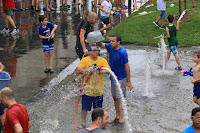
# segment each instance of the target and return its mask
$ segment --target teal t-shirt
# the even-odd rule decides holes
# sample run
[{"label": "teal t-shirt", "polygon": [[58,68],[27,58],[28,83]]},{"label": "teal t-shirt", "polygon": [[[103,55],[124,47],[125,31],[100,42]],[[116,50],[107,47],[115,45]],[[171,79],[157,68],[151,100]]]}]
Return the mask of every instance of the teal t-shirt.
[{"label": "teal t-shirt", "polygon": [[168,38],[169,46],[169,47],[173,46],[177,46],[178,45],[178,41],[176,37],[176,27],[173,23],[173,26],[169,26],[167,27],[169,30],[170,38]]},{"label": "teal t-shirt", "polygon": [[195,133],[197,132],[193,129],[192,124],[191,126],[184,130],[182,133]]}]

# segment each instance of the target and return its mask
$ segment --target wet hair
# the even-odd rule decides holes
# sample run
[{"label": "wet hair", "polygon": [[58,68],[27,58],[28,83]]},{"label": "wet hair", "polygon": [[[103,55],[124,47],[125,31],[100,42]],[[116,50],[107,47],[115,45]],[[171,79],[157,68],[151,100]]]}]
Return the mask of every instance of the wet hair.
[{"label": "wet hair", "polygon": [[193,109],[191,115],[192,116],[196,115],[196,113],[200,112],[200,107],[197,107]]},{"label": "wet hair", "polygon": [[200,58],[200,51],[196,51],[195,53],[194,51],[194,55],[197,55],[198,58]]},{"label": "wet hair", "polygon": [[168,18],[168,20],[171,24],[173,22],[174,18],[174,16],[173,15],[169,15]]},{"label": "wet hair", "polygon": [[45,18],[48,18],[46,16],[42,15],[38,17],[40,18],[38,19],[41,24],[42,20],[43,22]]},{"label": "wet hair", "polygon": [[14,98],[14,95],[13,90],[7,87],[5,89],[4,87],[1,91],[1,97],[4,97],[5,96],[9,98],[10,99]]},{"label": "wet hair", "polygon": [[121,36],[119,34],[116,34],[111,36],[112,37],[116,37],[117,43],[119,40],[121,45]]},{"label": "wet hair", "polygon": [[104,112],[105,109],[101,108],[97,108],[93,110],[92,115],[92,122],[96,121],[98,117],[101,117],[103,120]]}]

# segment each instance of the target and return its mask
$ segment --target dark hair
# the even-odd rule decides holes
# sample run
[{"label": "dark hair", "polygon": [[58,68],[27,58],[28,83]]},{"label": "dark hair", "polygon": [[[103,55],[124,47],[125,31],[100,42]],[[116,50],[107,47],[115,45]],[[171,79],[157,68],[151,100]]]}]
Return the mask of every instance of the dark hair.
[{"label": "dark hair", "polygon": [[93,110],[92,115],[92,122],[96,120],[97,120],[98,117],[101,117],[103,120],[104,113],[104,109],[102,108],[97,108]]},{"label": "dark hair", "polygon": [[116,37],[118,43],[119,40],[121,44],[121,36],[119,34],[115,34],[115,35],[110,36],[112,37]]},{"label": "dark hair", "polygon": [[200,57],[200,51],[198,51],[194,52],[195,56],[196,54],[199,59]]},{"label": "dark hair", "polygon": [[200,107],[197,107],[193,109],[191,115],[192,116],[196,115],[196,113],[200,112]]},{"label": "dark hair", "polygon": [[45,18],[48,18],[46,16],[42,15],[38,17],[40,18],[38,19],[41,24],[42,20],[43,22]]},{"label": "dark hair", "polygon": [[173,22],[174,18],[174,16],[173,15],[169,15],[168,18],[168,20],[171,24]]}]

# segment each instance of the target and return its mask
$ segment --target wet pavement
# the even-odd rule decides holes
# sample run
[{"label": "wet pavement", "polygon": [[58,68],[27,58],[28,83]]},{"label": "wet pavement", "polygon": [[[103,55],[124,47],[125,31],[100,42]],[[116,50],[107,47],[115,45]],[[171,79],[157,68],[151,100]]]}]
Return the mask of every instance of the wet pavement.
[{"label": "wet pavement", "polygon": [[[128,92],[126,101],[127,105],[129,120],[132,131],[127,131],[126,127],[117,127],[109,125],[107,128],[114,133],[164,133],[180,133],[191,124],[190,115],[193,108],[197,106],[197,105],[193,103],[193,88],[190,80],[193,78],[189,76],[181,76],[180,72],[175,70],[176,64],[174,57],[172,56],[166,67],[166,71],[162,71],[161,60],[161,54],[157,48],[149,47],[142,47],[126,45],[125,47],[128,53],[131,71],[131,80],[134,86],[134,91]],[[72,81],[74,78],[74,74],[70,75],[60,83],[54,86],[45,97],[41,98],[34,104],[28,105],[29,112],[33,125],[31,129],[32,132],[50,133],[69,133],[73,132],[74,113],[79,92],[79,86],[75,85]],[[109,75],[105,75],[104,85],[105,89],[103,107],[108,110],[111,120],[115,119],[115,111],[110,89]],[[192,58],[192,51],[198,49],[196,48],[179,49],[180,60],[183,68],[187,70],[194,65]],[[146,79],[146,62],[148,58],[150,60],[149,69],[150,71],[148,87],[149,88],[145,89]],[[77,125],[79,125],[81,121],[80,116],[81,105],[79,104],[77,119]],[[88,113],[87,125],[91,125],[91,119],[90,117],[91,113]]]},{"label": "wet pavement", "polygon": [[[86,18],[86,14],[90,11],[93,11],[97,13],[100,18],[100,12],[98,8],[91,5],[92,1],[88,1],[86,6],[81,7],[69,0],[68,3],[72,7],[67,11],[59,11],[60,3],[61,2],[57,1],[57,7],[58,7],[56,11],[48,12],[41,11],[37,12],[30,10],[20,11],[19,2],[15,2],[16,8],[19,10],[15,12],[12,17],[21,32],[18,35],[10,36],[3,34],[0,35],[0,61],[5,65],[5,71],[9,72],[11,76],[12,80],[11,79],[10,87],[16,91],[15,94],[19,102],[24,104],[31,100],[31,98],[37,94],[42,87],[43,87],[53,78],[77,58],[74,48],[75,48],[75,33],[76,28],[81,20]],[[39,15],[46,15],[49,21],[58,25],[58,28],[55,33],[55,44],[54,59],[53,68],[56,72],[53,74],[44,74],[45,65],[44,58],[44,54],[42,51],[42,45],[41,40],[38,35],[39,22],[38,19]],[[123,13],[121,18],[117,16],[111,18],[112,27],[116,26],[119,22],[125,19],[131,12]],[[0,30],[4,29],[4,23],[3,14],[0,14]],[[99,28],[104,27],[100,20],[94,27],[94,30],[98,30]],[[43,8],[42,2],[40,2],[40,8]],[[0,6],[0,11],[3,12],[3,8]],[[137,5],[141,6],[142,2]],[[128,5],[128,1],[126,1],[126,5]],[[11,29],[11,26],[8,27]],[[28,5],[30,4],[26,3]]]},{"label": "wet pavement", "polygon": [[[14,20],[20,29],[19,35],[11,36],[0,35],[0,60],[5,66],[5,71],[9,72],[12,78],[10,86],[15,92],[16,99],[19,103],[26,104],[32,123],[31,133],[72,133],[75,107],[77,101],[79,90],[79,86],[73,84],[72,82],[75,77],[73,73],[79,61],[74,50],[75,44],[75,30],[79,22],[86,17],[86,13],[91,10],[95,11],[99,14],[98,8],[93,8],[90,4],[82,8],[69,2],[72,6],[69,11],[62,11],[58,10],[53,12],[35,12],[28,10],[22,12],[20,11],[15,12]],[[151,47],[143,47],[126,45],[129,56],[131,71],[131,80],[134,86],[134,91],[127,94],[127,104],[129,119],[134,133],[147,133],[160,132],[175,133],[180,132],[191,124],[190,115],[192,108],[198,106],[192,102],[192,85],[189,81],[193,78],[181,76],[179,72],[174,70],[176,63],[174,57],[172,56],[167,66],[168,75],[161,71],[160,61],[161,57],[157,48]],[[54,60],[53,67],[56,73],[52,74],[44,74],[45,64],[41,41],[38,36],[38,28],[39,26],[38,17],[43,14],[47,15],[49,21],[58,25],[58,29],[56,30],[55,43]],[[105,78],[105,85],[104,106],[108,111],[110,115],[110,120],[114,120],[115,112],[113,102],[110,92],[110,83],[108,74]],[[193,66],[192,55],[192,50],[199,49],[196,47],[179,49],[180,59],[182,66],[186,70]],[[150,63],[149,87],[145,90],[145,81],[146,63],[147,57],[144,48],[148,51]],[[108,129],[115,133],[127,133],[127,129],[120,127],[113,127],[109,125]],[[112,20],[114,26],[129,15],[126,13],[120,18],[115,16]],[[0,16],[0,30],[3,29],[4,21],[1,13]],[[77,124],[80,124],[80,105],[79,107]],[[87,125],[89,125],[91,120],[89,112],[88,117]],[[97,23],[96,28],[104,26],[100,23]],[[17,2],[16,6],[19,10],[19,5]],[[59,1],[57,6],[59,7]]]}]

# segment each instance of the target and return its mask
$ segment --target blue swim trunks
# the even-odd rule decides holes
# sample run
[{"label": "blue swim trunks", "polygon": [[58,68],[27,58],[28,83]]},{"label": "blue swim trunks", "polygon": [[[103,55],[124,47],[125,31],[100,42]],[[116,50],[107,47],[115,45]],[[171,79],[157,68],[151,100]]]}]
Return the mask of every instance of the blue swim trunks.
[{"label": "blue swim trunks", "polygon": [[200,97],[200,82],[198,83],[194,83],[193,92],[193,97],[196,96],[198,100]]},{"label": "blue swim trunks", "polygon": [[54,44],[46,45],[43,44],[43,52],[53,52],[54,50]]},{"label": "blue swim trunks", "polygon": [[83,96],[82,94],[82,110],[84,110],[91,111],[92,105],[94,109],[97,108],[102,108],[103,99],[103,95],[101,96],[94,97],[90,96],[88,96],[84,94]]},{"label": "blue swim trunks", "polygon": [[176,51],[177,47],[176,46],[172,46],[167,49],[170,50],[171,50],[173,54],[176,54],[177,53],[177,49]]}]

